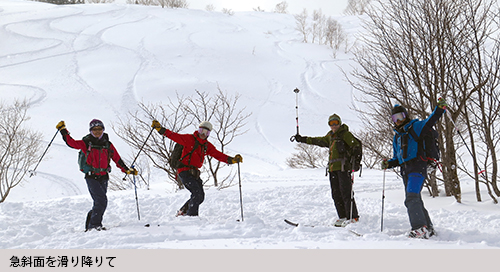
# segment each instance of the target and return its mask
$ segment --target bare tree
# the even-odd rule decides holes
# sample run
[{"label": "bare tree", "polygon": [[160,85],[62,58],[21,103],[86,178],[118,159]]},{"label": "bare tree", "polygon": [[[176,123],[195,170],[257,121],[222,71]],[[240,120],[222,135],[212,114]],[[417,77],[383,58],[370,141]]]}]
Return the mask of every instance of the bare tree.
[{"label": "bare tree", "polygon": [[188,8],[189,4],[188,4],[187,0],[127,0],[126,3],[129,4],[143,5],[150,6],[160,6],[163,8]]},{"label": "bare tree", "polygon": [[293,148],[299,152],[293,153],[292,156],[286,159],[286,163],[289,167],[302,169],[307,168],[317,168],[326,167],[328,162],[328,148],[321,147],[302,143],[297,143],[297,145]]},{"label": "bare tree", "polygon": [[327,21],[326,20],[325,39],[325,43],[333,49],[333,56],[336,57],[336,53],[340,47],[342,43],[346,42],[347,38],[345,33],[340,23],[330,17],[329,17]]},{"label": "bare tree", "polygon": [[[120,138],[121,138],[138,153],[143,144],[144,147],[140,154],[149,158],[154,168],[160,169],[166,172],[169,178],[177,184],[179,188],[183,188],[182,183],[177,178],[176,170],[171,168],[168,162],[175,143],[151,130],[151,120],[157,120],[165,127],[172,131],[177,132],[185,129],[193,124],[192,119],[189,117],[185,107],[185,97],[178,95],[176,100],[169,99],[167,106],[160,103],[153,104],[153,103],[148,104],[140,103],[138,110],[129,113],[125,120],[120,119],[118,124],[112,128]],[[142,175],[143,169],[139,165],[137,168]],[[148,136],[152,131],[152,134],[149,141],[145,142]]]},{"label": "bare tree", "polygon": [[361,15],[365,13],[368,5],[370,4],[371,0],[348,0],[348,3],[346,8],[344,11],[345,14],[350,15]]},{"label": "bare tree", "polygon": [[327,19],[320,9],[318,10],[314,10],[311,19],[308,18],[308,14],[306,9],[303,9],[302,13],[294,15],[296,22],[296,28],[302,35],[302,42],[307,43],[310,36],[313,43],[323,44],[327,45],[333,49],[333,56],[335,57],[338,50],[343,43],[347,43],[347,37],[340,23],[330,17]]},{"label": "bare tree", "polygon": [[277,13],[287,14],[288,12],[288,3],[285,1],[283,1],[279,3],[275,6],[275,8],[274,12]]},{"label": "bare tree", "polygon": [[232,16],[234,15],[234,11],[231,9],[223,8],[222,11],[222,13]]},{"label": "bare tree", "polygon": [[114,0],[85,0],[85,3],[93,3],[97,4],[102,3],[112,3],[116,1]]},{"label": "bare tree", "polygon": [[325,28],[325,24],[326,20],[324,15],[323,14],[321,9],[317,10],[314,10],[312,16],[312,24],[311,28],[312,38],[312,43],[315,43],[317,37],[317,43],[321,45],[324,37]]},{"label": "bare tree", "polygon": [[212,12],[216,10],[215,6],[212,4],[208,4],[205,8],[206,11],[208,11]]},{"label": "bare tree", "polygon": [[[117,127],[112,127],[118,135],[137,152],[144,143],[142,153],[149,158],[153,166],[166,172],[170,180],[174,180],[179,188],[183,188],[181,181],[177,179],[176,170],[171,168],[168,162],[171,156],[175,143],[167,138],[156,133],[144,144],[145,139],[151,131],[151,120],[157,120],[166,128],[177,133],[190,127],[196,128],[201,121],[211,121],[214,127],[211,135],[215,136],[218,141],[214,143],[222,153],[236,137],[244,133],[243,128],[246,120],[251,114],[244,114],[244,109],[237,109],[238,95],[231,97],[219,89],[217,94],[211,95],[206,92],[197,91],[195,96],[186,97],[177,95],[177,100],[169,100],[169,104],[165,106],[161,103],[144,105],[146,104],[140,103],[138,111],[130,112],[126,120],[120,120]],[[228,187],[234,178],[234,173],[220,178],[219,171],[225,165],[207,156],[207,166],[206,170],[214,180],[214,186],[221,188]],[[139,172],[143,172],[141,167]]]},{"label": "bare tree", "polygon": [[[211,96],[206,92],[196,91],[197,96],[188,98],[188,102],[187,111],[198,123],[202,121],[208,121],[213,122],[215,135],[217,140],[216,145],[219,146],[219,150],[224,153],[226,148],[236,137],[245,133],[242,129],[246,123],[245,120],[252,114],[244,114],[245,108],[237,109],[237,103],[240,97],[238,94],[232,97],[218,88],[218,94]],[[226,165],[208,156],[208,168],[214,180],[214,186],[219,187],[223,186],[227,182],[231,183],[235,176],[229,175],[219,180],[218,171]]]},{"label": "bare tree", "polygon": [[[479,71],[484,74],[483,79],[496,76],[490,62],[486,67],[473,66],[485,56],[478,52],[484,52],[485,37],[476,40],[474,32],[485,31],[488,16],[480,16],[490,12],[483,1],[467,0],[451,1],[447,0],[420,1],[416,0],[389,0],[379,2],[379,6],[367,12],[369,19],[365,26],[371,33],[365,39],[364,47],[355,53],[356,60],[361,66],[352,73],[359,81],[352,84],[363,94],[359,99],[367,104],[368,110],[364,112],[364,118],[371,119],[380,127],[387,125],[387,121],[383,122],[373,116],[389,116],[392,105],[399,104],[405,106],[414,117],[425,119],[435,106],[438,98],[442,96],[447,99],[454,120],[464,113],[464,109],[470,99],[485,84],[480,80],[473,80]],[[442,118],[437,127],[440,134],[442,146],[443,176],[446,194],[454,196],[457,201],[461,203],[461,193],[456,154],[455,128],[448,118]]]},{"label": "bare tree", "polygon": [[304,43],[307,43],[308,41],[308,37],[310,29],[307,24],[308,14],[307,9],[304,8],[302,12],[302,13],[295,15],[294,16],[296,20],[296,29],[301,33],[303,38],[302,39]]},{"label": "bare tree", "polygon": [[23,181],[30,167],[37,163],[41,155],[41,143],[42,135],[29,129],[24,127],[26,121],[30,119],[27,115],[29,104],[25,101],[21,102],[15,101],[12,106],[8,106],[0,101],[0,112],[2,116],[0,120],[0,204],[6,199],[12,189]]}]

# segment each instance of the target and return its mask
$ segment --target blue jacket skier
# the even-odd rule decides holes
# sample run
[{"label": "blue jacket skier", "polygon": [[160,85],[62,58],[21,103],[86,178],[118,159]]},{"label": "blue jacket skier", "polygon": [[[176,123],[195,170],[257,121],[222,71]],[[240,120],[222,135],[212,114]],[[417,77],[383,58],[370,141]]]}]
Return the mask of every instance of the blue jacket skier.
[{"label": "blue jacket skier", "polygon": [[435,234],[432,222],[421,198],[421,191],[425,180],[427,176],[427,159],[418,156],[418,141],[411,135],[410,130],[414,131],[416,136],[419,137],[423,131],[435,125],[446,109],[447,103],[442,97],[438,101],[438,105],[429,117],[425,120],[411,119],[406,109],[400,105],[395,105],[392,110],[392,120],[395,124],[394,128],[395,134],[393,138],[393,158],[382,161],[382,168],[386,169],[400,166],[400,172],[403,178],[405,189],[405,205],[407,208],[410,224],[412,229],[409,234],[409,237],[426,239]]}]

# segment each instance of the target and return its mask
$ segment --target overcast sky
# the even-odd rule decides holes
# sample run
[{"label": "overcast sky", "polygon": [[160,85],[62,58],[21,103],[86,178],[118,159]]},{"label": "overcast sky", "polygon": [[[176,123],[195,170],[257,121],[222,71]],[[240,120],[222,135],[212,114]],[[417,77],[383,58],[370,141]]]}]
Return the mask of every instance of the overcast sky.
[{"label": "overcast sky", "polygon": [[[224,8],[233,10],[234,11],[251,11],[255,8],[259,7],[268,12],[274,10],[275,6],[284,0],[187,0],[190,9],[202,9],[204,10],[207,5],[212,4],[218,12]],[[288,4],[288,10],[290,14],[299,14],[305,7],[311,15],[313,10],[321,9],[326,16],[342,14],[347,4],[347,0],[285,0]]]}]

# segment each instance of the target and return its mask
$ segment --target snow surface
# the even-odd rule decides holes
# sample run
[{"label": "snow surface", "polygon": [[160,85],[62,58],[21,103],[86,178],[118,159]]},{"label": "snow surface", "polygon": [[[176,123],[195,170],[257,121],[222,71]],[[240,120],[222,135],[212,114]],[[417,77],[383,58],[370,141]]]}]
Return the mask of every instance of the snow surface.
[{"label": "snow surface", "polygon": [[[209,186],[198,218],[175,217],[175,212],[190,195],[186,190],[177,191],[161,171],[153,171],[150,190],[138,188],[138,198],[141,217],[138,221],[134,190],[108,192],[109,204],[102,223],[111,229],[104,232],[83,232],[85,216],[92,204],[83,177],[76,165],[77,151],[67,147],[58,135],[34,176],[13,190],[5,202],[0,204],[0,249],[337,249],[500,249],[500,206],[493,204],[485,193],[483,202],[476,202],[473,181],[462,177],[463,203],[457,203],[453,197],[431,198],[424,189],[423,198],[439,236],[427,240],[416,240],[405,237],[409,224],[403,201],[404,194],[402,182],[393,172],[386,172],[384,230],[380,231],[383,171],[366,168],[360,177],[356,174],[354,188],[361,221],[346,228],[364,235],[359,238],[345,229],[332,227],[336,214],[324,169],[297,170],[286,167],[285,160],[295,151],[289,137],[295,133],[295,88],[299,88],[299,119],[301,135],[322,136],[328,131],[326,120],[331,113],[338,113],[354,132],[361,129],[360,121],[350,107],[355,94],[342,73],[353,68],[352,55],[341,51],[333,59],[331,50],[324,46],[302,43],[292,15],[256,12],[236,12],[234,16],[192,9],[169,9],[119,4],[104,4],[59,6],[18,0],[0,0],[0,95],[4,102],[27,98],[31,102],[29,126],[43,133],[46,146],[56,131],[54,126],[63,119],[74,138],[87,134],[88,122],[95,117],[103,120],[108,134],[125,161],[129,163],[135,154],[110,128],[129,111],[137,109],[137,102],[165,101],[176,94],[194,95],[195,90],[217,92],[217,86],[231,94],[242,94],[239,104],[252,114],[246,127],[249,131],[229,146],[228,155],[242,154],[244,160],[241,169],[244,222],[241,218],[238,185],[221,190]],[[359,17],[338,16],[352,44],[362,31]],[[284,223],[284,218],[316,227],[293,227]]]}]

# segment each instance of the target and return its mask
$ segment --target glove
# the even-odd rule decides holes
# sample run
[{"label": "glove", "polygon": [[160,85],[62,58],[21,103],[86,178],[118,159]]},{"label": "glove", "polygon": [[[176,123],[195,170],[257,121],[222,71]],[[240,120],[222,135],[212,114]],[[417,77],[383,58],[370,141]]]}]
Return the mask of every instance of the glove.
[{"label": "glove", "polygon": [[446,109],[448,105],[444,98],[440,97],[442,98],[439,98],[437,103],[438,107],[442,109]]},{"label": "glove", "polygon": [[60,121],[56,126],[56,127],[59,131],[63,129],[66,129],[65,124],[65,122],[64,121]]},{"label": "glove", "polygon": [[138,171],[133,167],[129,168],[126,172],[126,174],[138,175]]},{"label": "glove", "polygon": [[237,154],[234,158],[234,159],[236,162],[237,163],[242,163],[243,161],[242,156],[239,154]]},{"label": "glove", "polygon": [[297,142],[306,143],[307,139],[308,138],[300,135],[301,134],[297,134],[293,137],[295,137],[295,139]]},{"label": "glove", "polygon": [[234,158],[232,157],[228,157],[228,164],[232,164],[242,162],[243,160],[242,161],[242,156],[239,154],[237,154]]},{"label": "glove", "polygon": [[158,131],[159,133],[162,127],[160,123],[156,120],[153,120],[151,127],[152,127]]},{"label": "glove", "polygon": [[384,170],[389,168],[389,164],[387,159],[384,159],[381,164],[381,168]]}]

